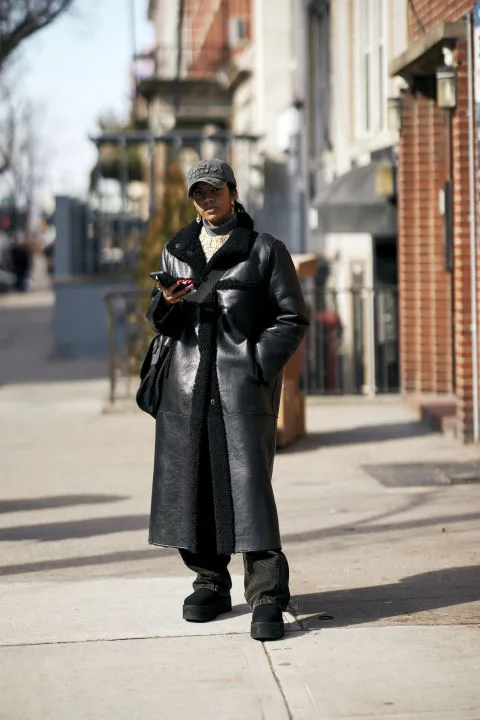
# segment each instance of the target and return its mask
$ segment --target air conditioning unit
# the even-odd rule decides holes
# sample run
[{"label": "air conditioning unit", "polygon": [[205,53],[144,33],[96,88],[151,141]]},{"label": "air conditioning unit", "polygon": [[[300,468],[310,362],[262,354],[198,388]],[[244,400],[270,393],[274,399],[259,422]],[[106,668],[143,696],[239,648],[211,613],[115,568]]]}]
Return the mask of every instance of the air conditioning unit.
[{"label": "air conditioning unit", "polygon": [[245,45],[248,41],[248,19],[241,17],[235,17],[230,19],[229,24],[229,40],[231,48],[236,48]]}]

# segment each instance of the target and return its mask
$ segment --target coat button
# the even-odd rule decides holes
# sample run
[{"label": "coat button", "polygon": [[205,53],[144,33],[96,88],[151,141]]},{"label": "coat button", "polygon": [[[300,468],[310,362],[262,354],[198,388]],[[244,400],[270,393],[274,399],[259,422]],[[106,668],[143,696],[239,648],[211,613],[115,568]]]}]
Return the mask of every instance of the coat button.
[{"label": "coat button", "polygon": [[211,405],[215,405],[215,399],[211,399],[210,402]]},{"label": "coat button", "polygon": [[180,243],[176,243],[175,246],[177,248],[181,247],[180,246]]}]

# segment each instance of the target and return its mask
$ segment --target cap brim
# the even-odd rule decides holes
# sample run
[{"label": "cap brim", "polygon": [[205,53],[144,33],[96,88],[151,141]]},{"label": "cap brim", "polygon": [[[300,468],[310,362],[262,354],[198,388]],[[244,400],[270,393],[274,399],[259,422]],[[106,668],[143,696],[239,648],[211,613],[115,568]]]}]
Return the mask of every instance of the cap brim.
[{"label": "cap brim", "polygon": [[207,179],[206,177],[196,181],[192,184],[188,190],[188,196],[191,196],[194,186],[202,182],[206,183],[214,187],[219,188],[225,186],[227,182],[218,178],[213,178]]}]

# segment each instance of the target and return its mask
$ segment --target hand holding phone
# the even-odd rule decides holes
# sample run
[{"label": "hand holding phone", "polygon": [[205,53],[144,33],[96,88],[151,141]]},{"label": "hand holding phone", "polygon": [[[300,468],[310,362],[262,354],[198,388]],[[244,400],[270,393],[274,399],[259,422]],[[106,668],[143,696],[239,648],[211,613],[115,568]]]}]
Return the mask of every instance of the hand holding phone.
[{"label": "hand holding phone", "polygon": [[192,279],[180,279],[173,285],[168,289],[169,293],[173,295],[177,295],[178,293],[182,292],[182,294],[186,294],[186,292],[190,292],[194,287]]},{"label": "hand holding phone", "polygon": [[179,301],[187,294],[191,292],[194,288],[194,284],[192,279],[186,278],[179,279],[173,284],[168,287],[164,286],[161,281],[162,275],[163,274],[159,271],[148,274],[156,281],[157,288],[163,293],[163,296],[168,303],[175,303]]}]

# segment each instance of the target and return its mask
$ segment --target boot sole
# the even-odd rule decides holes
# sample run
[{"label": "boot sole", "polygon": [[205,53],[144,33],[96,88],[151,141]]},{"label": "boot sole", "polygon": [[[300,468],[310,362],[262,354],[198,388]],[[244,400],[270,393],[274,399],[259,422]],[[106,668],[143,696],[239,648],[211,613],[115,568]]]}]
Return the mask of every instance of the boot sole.
[{"label": "boot sole", "polygon": [[227,613],[232,610],[231,600],[227,600],[221,605],[209,606],[205,606],[183,605],[183,619],[189,622],[208,622],[214,620],[221,614]]},{"label": "boot sole", "polygon": [[284,626],[283,622],[271,623],[273,622],[252,622],[251,627],[251,636],[253,639],[261,641],[278,640],[284,637]]}]

